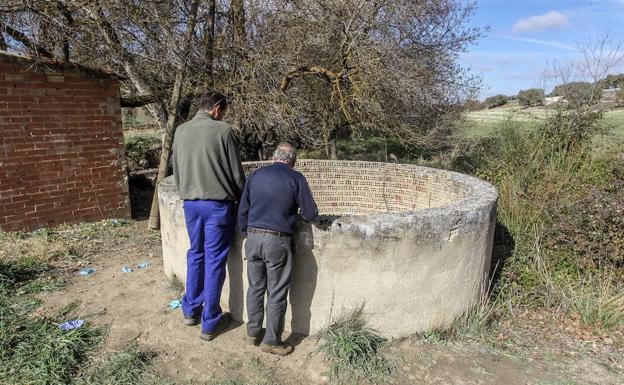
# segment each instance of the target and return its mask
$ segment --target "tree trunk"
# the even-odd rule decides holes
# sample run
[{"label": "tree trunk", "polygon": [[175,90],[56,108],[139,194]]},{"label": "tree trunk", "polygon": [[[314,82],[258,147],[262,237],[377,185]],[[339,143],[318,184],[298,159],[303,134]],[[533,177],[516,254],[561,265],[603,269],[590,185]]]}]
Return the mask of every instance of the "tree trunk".
[{"label": "tree trunk", "polygon": [[0,50],[5,50],[5,52],[8,48],[8,46],[5,39],[3,34],[2,31],[3,27],[1,22],[0,25]]},{"label": "tree trunk", "polygon": [[[135,59],[132,53],[128,52],[126,48],[121,43],[119,36],[113,27],[107,19],[101,6],[97,5],[95,10],[87,8],[88,12],[90,12],[93,18],[98,24],[106,41],[120,52],[124,69],[130,80],[139,93],[139,97],[156,94],[142,77],[139,70],[135,70]],[[165,109],[161,103],[155,103],[145,106],[156,121],[160,129],[165,131],[167,118],[165,113]]]},{"label": "tree trunk", "polygon": [[[178,113],[188,65],[188,62],[184,56],[181,60],[181,64],[176,74],[174,86],[169,107],[168,117],[163,139],[160,161],[151,208],[148,226],[151,229],[159,229],[160,225],[158,195],[158,185],[166,178],[171,154],[171,148],[178,117]],[[183,53],[188,53],[193,39],[197,16],[199,0],[194,0],[191,5],[190,10],[187,34]]]},{"label": "tree trunk", "polygon": [[207,63],[209,74],[208,88],[212,88],[214,85],[213,67],[214,55],[214,41],[215,29],[216,7],[216,0],[208,0],[208,14],[206,22],[204,34],[206,54]]},{"label": "tree trunk", "polygon": [[181,96],[184,81],[185,69],[179,69],[176,75],[169,113],[163,140],[158,172],[155,184],[155,187],[148,224],[149,229],[160,229],[158,194],[158,185],[166,178],[171,154],[171,148],[175,131],[178,108]]},{"label": "tree trunk", "polygon": [[[63,31],[63,43],[62,41],[63,49],[63,59],[65,63],[70,63],[70,44],[69,31]],[[74,20],[70,10],[62,3],[58,2],[59,7],[60,7],[68,27],[69,27],[69,30],[73,30],[74,26]]]},{"label": "tree trunk", "polygon": [[324,144],[325,150],[325,154],[327,159],[336,160],[337,158],[337,153],[335,137],[334,131],[330,130],[324,130],[323,135]]},{"label": "tree trunk", "polygon": [[237,52],[238,55],[242,55],[246,40],[245,18],[244,5],[244,0],[232,0],[230,9],[231,15],[231,19],[234,30],[234,41]]},{"label": "tree trunk", "polygon": [[325,142],[325,152],[326,158],[332,160],[336,160],[338,159],[337,152],[336,143],[334,139],[332,139]]}]

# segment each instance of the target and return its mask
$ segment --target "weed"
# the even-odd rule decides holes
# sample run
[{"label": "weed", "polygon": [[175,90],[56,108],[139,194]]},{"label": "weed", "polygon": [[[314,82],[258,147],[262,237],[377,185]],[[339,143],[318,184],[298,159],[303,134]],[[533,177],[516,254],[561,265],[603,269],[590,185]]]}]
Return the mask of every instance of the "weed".
[{"label": "weed", "polygon": [[321,341],[317,351],[322,352],[330,363],[330,378],[340,383],[353,382],[358,379],[365,379],[371,382],[377,382],[387,380],[391,370],[391,365],[379,352],[386,342],[385,338],[381,336],[374,330],[367,326],[363,304],[352,310],[345,312],[335,320],[327,327],[318,332],[317,337]]},{"label": "weed", "polygon": [[153,360],[156,356],[154,352],[141,349],[137,344],[133,342],[127,346],[121,351],[107,357],[78,383],[80,385],[171,385],[172,383],[155,374],[150,370],[150,366]]},{"label": "weed", "polygon": [[[101,330],[87,325],[71,331],[63,331],[58,327],[59,323],[65,320],[66,312],[62,311],[56,317],[52,318],[28,315],[39,305],[38,301],[26,295],[45,290],[51,290],[58,287],[59,282],[49,276],[44,277],[50,268],[50,264],[35,258],[0,259],[0,383],[23,384],[46,384],[53,385],[70,383],[88,353],[97,346],[101,339]],[[47,239],[51,234],[40,232],[19,239],[44,237]]]},{"label": "weed", "polygon": [[611,275],[593,277],[575,285],[570,284],[563,291],[564,300],[570,311],[577,314],[582,322],[588,325],[599,326],[608,329],[613,329],[624,325],[624,293],[613,286],[613,277]]},{"label": "weed", "polygon": [[169,289],[178,295],[182,295],[184,293],[185,289],[184,283],[176,276],[178,275],[173,274],[170,280]]},{"label": "weed", "polygon": [[26,384],[40,384],[59,385],[69,383],[81,365],[85,361],[87,353],[96,347],[101,339],[101,331],[88,325],[69,331],[62,331],[58,326],[58,321],[48,318],[33,317],[23,314],[29,309],[18,308],[5,299],[0,305],[0,383],[9,383],[17,385]]}]

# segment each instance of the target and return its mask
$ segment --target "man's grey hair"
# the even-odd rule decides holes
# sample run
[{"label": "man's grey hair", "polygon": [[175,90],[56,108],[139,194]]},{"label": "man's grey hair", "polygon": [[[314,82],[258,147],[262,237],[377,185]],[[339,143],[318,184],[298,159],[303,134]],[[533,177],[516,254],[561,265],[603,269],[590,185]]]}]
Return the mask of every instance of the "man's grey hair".
[{"label": "man's grey hair", "polygon": [[276,148],[273,154],[273,161],[279,161],[284,162],[294,166],[296,159],[296,151],[294,147],[290,144],[285,142],[281,142]]}]

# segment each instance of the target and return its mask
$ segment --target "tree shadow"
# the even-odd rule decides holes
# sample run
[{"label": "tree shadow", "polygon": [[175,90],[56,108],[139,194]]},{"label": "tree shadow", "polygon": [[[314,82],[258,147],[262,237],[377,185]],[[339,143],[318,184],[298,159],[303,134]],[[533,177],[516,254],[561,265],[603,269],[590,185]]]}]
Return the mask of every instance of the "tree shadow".
[{"label": "tree shadow", "polygon": [[513,255],[515,248],[515,241],[512,235],[506,226],[497,219],[496,221],[491,263],[490,267],[489,278],[490,285],[488,290],[490,295],[495,286],[496,288],[500,281],[502,272],[509,258]]}]

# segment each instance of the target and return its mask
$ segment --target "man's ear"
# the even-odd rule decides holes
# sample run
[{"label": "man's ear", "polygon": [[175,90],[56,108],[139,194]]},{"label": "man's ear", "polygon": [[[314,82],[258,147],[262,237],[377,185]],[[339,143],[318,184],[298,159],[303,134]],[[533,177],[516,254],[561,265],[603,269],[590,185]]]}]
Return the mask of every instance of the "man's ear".
[{"label": "man's ear", "polygon": [[209,113],[213,118],[217,118],[219,116],[220,110],[221,107],[218,105],[214,105],[209,112]]}]

